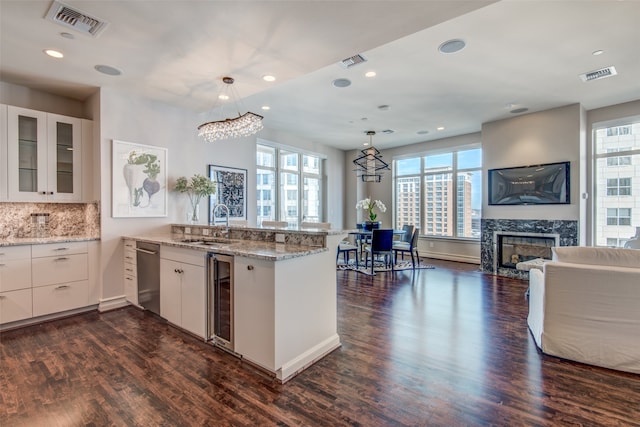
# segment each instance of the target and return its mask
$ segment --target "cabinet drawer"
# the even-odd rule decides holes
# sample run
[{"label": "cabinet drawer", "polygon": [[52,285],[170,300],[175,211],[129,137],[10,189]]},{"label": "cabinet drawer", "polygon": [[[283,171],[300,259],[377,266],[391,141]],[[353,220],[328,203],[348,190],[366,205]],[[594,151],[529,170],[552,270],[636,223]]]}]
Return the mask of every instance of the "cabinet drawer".
[{"label": "cabinet drawer", "polygon": [[133,304],[138,305],[138,294],[137,277],[125,274],[124,279],[125,295],[127,300]]},{"label": "cabinet drawer", "polygon": [[161,258],[194,265],[201,266],[205,266],[205,253],[201,251],[196,250],[179,248],[168,246],[162,245],[160,249],[160,254]]},{"label": "cabinet drawer", "polygon": [[64,243],[46,244],[32,246],[32,258],[45,257],[60,256],[76,254],[87,253],[87,242],[68,242]]},{"label": "cabinet drawer", "polygon": [[88,289],[88,281],[83,281],[45,286],[39,287],[33,289],[33,316],[39,316],[64,311],[87,306],[89,304]]},{"label": "cabinet drawer", "polygon": [[32,281],[34,287],[52,284],[70,282],[88,279],[88,258],[87,254],[76,254],[74,255],[62,255],[55,257],[50,257],[36,258],[32,259]]},{"label": "cabinet drawer", "polygon": [[0,247],[0,263],[9,260],[27,259],[31,259],[31,245],[26,245],[23,246]]},{"label": "cabinet drawer", "polygon": [[32,317],[32,288],[20,290],[0,293],[0,323],[6,323],[26,319]]},{"label": "cabinet drawer", "polygon": [[0,260],[0,292],[12,291],[22,289],[31,288],[31,258],[27,259],[5,260]]}]

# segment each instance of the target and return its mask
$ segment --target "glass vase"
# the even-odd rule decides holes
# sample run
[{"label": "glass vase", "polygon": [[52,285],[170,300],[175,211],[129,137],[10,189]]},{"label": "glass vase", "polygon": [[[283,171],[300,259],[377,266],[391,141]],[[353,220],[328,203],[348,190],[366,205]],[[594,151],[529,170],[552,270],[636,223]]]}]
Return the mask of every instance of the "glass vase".
[{"label": "glass vase", "polygon": [[198,224],[200,220],[199,200],[191,200],[187,209],[187,219],[188,223],[193,224]]}]

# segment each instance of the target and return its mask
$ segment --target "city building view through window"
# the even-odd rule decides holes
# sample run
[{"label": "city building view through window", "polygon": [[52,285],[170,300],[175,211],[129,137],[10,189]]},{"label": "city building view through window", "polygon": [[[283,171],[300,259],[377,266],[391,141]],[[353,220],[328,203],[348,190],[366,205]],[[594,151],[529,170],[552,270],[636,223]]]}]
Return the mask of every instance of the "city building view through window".
[{"label": "city building view through window", "polygon": [[595,203],[594,216],[595,220],[594,245],[599,246],[624,247],[627,242],[635,236],[640,235],[640,121],[635,121],[627,124],[608,127],[602,127],[594,129],[594,181]]},{"label": "city building view through window", "polygon": [[418,156],[395,160],[393,164],[394,170],[394,211],[395,227],[401,229],[403,225],[410,224],[420,228],[420,235],[479,239],[482,199],[482,152],[479,148]]},{"label": "city building view through window", "polygon": [[257,193],[257,224],[261,224],[263,220],[270,220],[287,221],[289,226],[297,226],[302,222],[322,222],[322,203],[323,187],[322,160],[319,156],[258,144],[256,160]]}]

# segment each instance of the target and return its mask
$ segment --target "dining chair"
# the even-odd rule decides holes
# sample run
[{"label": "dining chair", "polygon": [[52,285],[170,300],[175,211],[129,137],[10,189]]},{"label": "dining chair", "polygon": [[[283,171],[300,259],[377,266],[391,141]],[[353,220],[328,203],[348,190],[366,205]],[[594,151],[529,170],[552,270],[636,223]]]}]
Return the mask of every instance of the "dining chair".
[{"label": "dining chair", "polygon": [[414,253],[419,263],[419,256],[417,250],[417,245],[419,233],[419,228],[415,228],[410,238],[410,242],[400,241],[395,241],[392,246],[394,254],[394,263],[397,263],[397,258],[398,252],[402,252],[402,259],[404,259],[404,254],[408,252],[411,256],[412,264],[412,269],[416,270],[415,269],[415,262]]},{"label": "dining chair", "polygon": [[365,270],[367,267],[370,258],[371,260],[371,274],[374,274],[375,255],[384,255],[385,264],[387,267],[390,263],[393,272],[394,267],[392,255],[393,255],[393,229],[374,229],[372,232],[371,244],[365,248],[366,257],[365,260]]},{"label": "dining chair", "polygon": [[350,254],[353,253],[357,265],[358,257],[358,246],[349,241],[350,240],[345,239],[338,244],[337,248],[336,263],[337,263],[341,254],[343,254],[344,262],[346,264],[348,264],[350,259]]},{"label": "dining chair", "polygon": [[262,224],[262,227],[270,227],[283,228],[287,228],[288,226],[288,222],[286,221],[279,221],[263,220],[261,224]]},{"label": "dining chair", "polygon": [[415,227],[414,225],[410,225],[407,224],[403,225],[402,229],[405,233],[397,240],[399,241],[403,241],[408,243],[411,241]]}]

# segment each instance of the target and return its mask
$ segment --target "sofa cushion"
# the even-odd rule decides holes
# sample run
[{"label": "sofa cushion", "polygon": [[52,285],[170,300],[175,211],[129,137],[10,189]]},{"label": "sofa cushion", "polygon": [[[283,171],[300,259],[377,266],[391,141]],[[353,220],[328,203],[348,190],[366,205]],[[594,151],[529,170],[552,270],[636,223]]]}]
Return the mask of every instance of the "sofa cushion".
[{"label": "sofa cushion", "polygon": [[578,247],[552,247],[554,261],[578,264],[599,265],[623,267],[635,268],[640,269],[640,250],[634,249],[611,248],[587,247],[582,246]]}]

